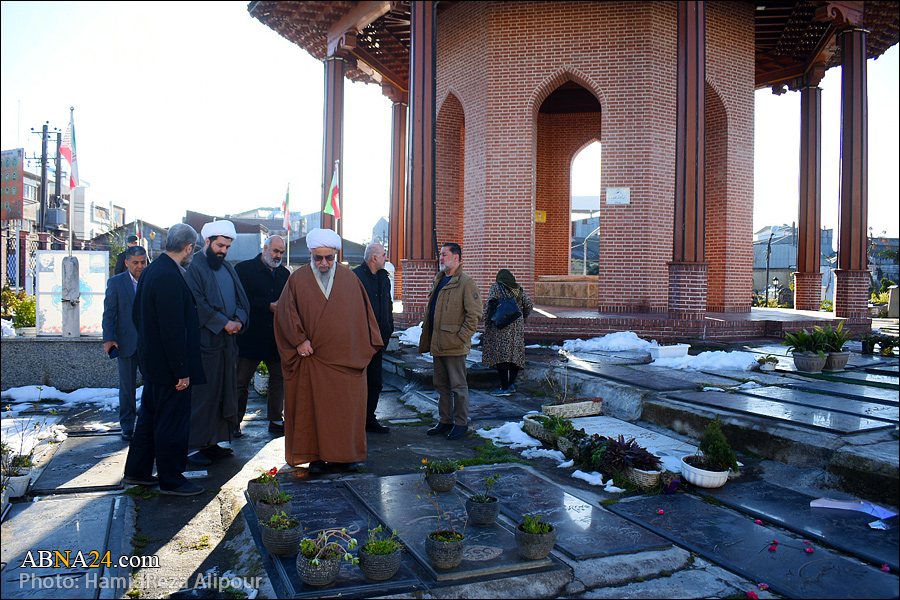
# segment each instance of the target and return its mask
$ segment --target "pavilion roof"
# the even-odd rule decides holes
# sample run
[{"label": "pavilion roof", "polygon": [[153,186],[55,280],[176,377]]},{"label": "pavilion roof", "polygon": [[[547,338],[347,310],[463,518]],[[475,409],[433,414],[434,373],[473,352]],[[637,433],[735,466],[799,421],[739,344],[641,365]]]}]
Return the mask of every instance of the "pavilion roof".
[{"label": "pavilion roof", "polygon": [[[248,3],[248,11],[253,17],[322,61],[328,56],[329,44],[333,48],[343,36],[343,49],[358,60],[348,62],[345,75],[349,80],[370,83],[390,82],[403,91],[408,89],[410,22],[410,1],[299,1],[259,0]],[[841,65],[840,47],[836,44],[835,26],[827,20],[820,20],[831,5],[838,5],[845,13],[862,10],[863,27],[869,31],[867,42],[868,58],[878,57],[900,40],[900,13],[894,0],[878,0],[829,2],[817,1],[768,0],[755,2],[756,87],[799,86],[801,76],[817,65],[822,73],[829,67]],[[439,11],[456,2],[439,2]]]}]

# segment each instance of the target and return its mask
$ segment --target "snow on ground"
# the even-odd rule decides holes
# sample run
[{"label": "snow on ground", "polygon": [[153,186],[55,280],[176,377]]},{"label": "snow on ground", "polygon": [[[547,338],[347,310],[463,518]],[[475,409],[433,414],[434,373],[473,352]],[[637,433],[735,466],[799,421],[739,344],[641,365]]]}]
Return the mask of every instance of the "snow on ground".
[{"label": "snow on ground", "polygon": [[2,337],[16,337],[15,330],[10,321],[5,319],[0,319],[0,328],[2,328]]},{"label": "snow on ground", "polygon": [[414,346],[418,346],[422,331],[422,322],[421,324],[408,328],[407,330],[400,332],[399,339],[399,343],[402,344]]},{"label": "snow on ground", "polygon": [[529,459],[540,458],[548,458],[560,461],[565,461],[565,456],[561,451],[541,448],[526,448],[522,453],[523,458]]},{"label": "snow on ground", "polygon": [[647,350],[649,347],[658,345],[655,340],[649,342],[637,336],[634,332],[628,331],[623,331],[589,339],[585,341],[580,339],[570,340],[563,341],[563,349],[569,352],[584,351],[588,352],[593,351],[616,351]]},{"label": "snow on ground", "polygon": [[695,356],[687,355],[682,357],[660,358],[652,362],[653,366],[665,367],[675,369],[698,370],[751,370],[758,365],[755,354],[747,352],[736,352],[713,351],[709,352],[703,352]]},{"label": "snow on ground", "polygon": [[523,422],[507,422],[503,426],[492,429],[480,429],[475,432],[482,437],[489,439],[499,444],[508,445],[512,448],[540,448],[543,444],[534,438],[525,433],[522,429]]}]

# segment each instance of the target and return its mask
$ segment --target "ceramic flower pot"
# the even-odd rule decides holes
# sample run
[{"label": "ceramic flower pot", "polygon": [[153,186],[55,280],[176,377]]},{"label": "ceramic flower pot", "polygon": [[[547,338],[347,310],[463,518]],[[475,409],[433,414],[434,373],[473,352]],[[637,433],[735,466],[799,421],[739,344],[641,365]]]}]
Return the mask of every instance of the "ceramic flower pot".
[{"label": "ceramic flower pot", "polygon": [[487,502],[476,502],[467,497],[465,507],[469,522],[478,525],[486,526],[494,523],[499,515],[500,504],[497,498],[491,497],[491,501]]},{"label": "ceramic flower pot", "polygon": [[279,513],[284,512],[288,515],[291,515],[292,511],[292,504],[290,500],[284,503],[271,505],[260,500],[255,503],[257,518],[262,523],[267,523],[272,516]]},{"label": "ceramic flower pot", "polygon": [[425,479],[428,484],[434,491],[441,492],[448,491],[453,488],[457,480],[457,472],[455,471],[448,473],[426,473]]},{"label": "ceramic flower pot", "polygon": [[267,395],[268,388],[269,376],[260,374],[261,373],[255,372],[253,381],[254,389],[261,395]]},{"label": "ceramic flower pot", "polygon": [[303,536],[303,528],[299,525],[291,529],[274,529],[262,523],[260,528],[262,541],[265,548],[271,553],[275,555],[284,556],[297,553]]},{"label": "ceramic flower pot", "polygon": [[311,559],[306,558],[302,554],[298,554],[296,566],[299,576],[304,583],[314,586],[324,586],[332,583],[336,580],[341,568],[341,557],[337,556],[329,558],[320,559],[318,565],[312,564]]},{"label": "ceramic flower pot", "polygon": [[8,491],[9,498],[16,498],[26,495],[30,481],[30,473],[26,473],[21,475],[10,476],[6,484],[6,488]]},{"label": "ceramic flower pot", "polygon": [[681,462],[683,478],[689,483],[698,487],[707,488],[717,488],[723,486],[728,480],[729,471],[710,471],[693,466],[688,460],[698,460],[701,458],[696,455],[691,455],[682,458]]},{"label": "ceramic flower pot", "polygon": [[792,354],[795,365],[799,371],[805,372],[816,373],[821,372],[823,367],[825,366],[825,360],[816,353],[814,352],[795,352]]},{"label": "ceramic flower pot", "polygon": [[556,529],[552,528],[548,533],[531,533],[525,532],[520,523],[515,532],[515,538],[517,546],[522,556],[528,560],[538,560],[546,558],[550,553],[555,544],[556,538]]},{"label": "ceramic flower pot", "polygon": [[760,370],[763,371],[774,371],[776,367],[776,363],[766,362],[765,362],[760,364]]},{"label": "ceramic flower pot", "polygon": [[426,554],[436,568],[443,569],[449,569],[457,567],[462,561],[465,545],[465,537],[456,541],[440,541],[432,537],[441,534],[450,534],[450,531],[438,531],[430,533],[426,538]]},{"label": "ceramic flower pot", "polygon": [[844,352],[830,352],[826,354],[826,361],[822,370],[831,372],[843,370],[849,361],[850,351]]},{"label": "ceramic flower pot", "polygon": [[400,548],[389,554],[381,555],[369,554],[361,548],[358,553],[359,567],[364,576],[369,579],[375,581],[384,581],[393,577],[399,569],[401,564],[401,552]]}]

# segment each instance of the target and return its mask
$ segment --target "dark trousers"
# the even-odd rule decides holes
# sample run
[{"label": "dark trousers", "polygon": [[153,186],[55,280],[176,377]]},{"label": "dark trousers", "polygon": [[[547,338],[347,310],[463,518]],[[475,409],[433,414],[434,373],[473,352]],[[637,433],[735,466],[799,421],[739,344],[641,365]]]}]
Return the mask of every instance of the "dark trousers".
[{"label": "dark trousers", "polygon": [[520,369],[515,363],[498,363],[495,367],[498,371],[500,378],[500,384],[502,389],[506,390],[513,384]]},{"label": "dark trousers", "polygon": [[141,405],[133,437],[129,449],[124,470],[126,476],[144,479],[152,475],[153,464],[155,459],[160,488],[166,490],[176,489],[185,483],[186,479],[182,474],[186,469],[191,413],[191,386],[182,391],[177,391],[174,385],[162,385],[145,382]]},{"label": "dark trousers", "polygon": [[380,394],[383,387],[383,351],[378,351],[371,360],[367,368],[367,423],[373,423],[376,419],[375,415]]},{"label": "dark trousers", "polygon": [[[280,362],[265,362],[269,371],[269,379],[267,397],[267,419],[271,422],[283,421],[284,391],[284,380]],[[246,411],[249,395],[249,387],[253,379],[256,370],[261,360],[238,357],[236,373],[238,408],[238,417],[242,420]]]},{"label": "dark trousers", "polygon": [[118,356],[117,361],[119,380],[119,420],[122,434],[133,434],[136,417],[136,384],[138,364],[137,355],[129,357]]}]

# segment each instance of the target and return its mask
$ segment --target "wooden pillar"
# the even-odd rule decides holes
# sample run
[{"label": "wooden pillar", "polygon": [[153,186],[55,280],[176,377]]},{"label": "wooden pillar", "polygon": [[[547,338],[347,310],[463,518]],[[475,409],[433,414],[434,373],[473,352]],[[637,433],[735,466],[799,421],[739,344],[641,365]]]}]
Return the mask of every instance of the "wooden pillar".
[{"label": "wooden pillar", "polygon": [[794,308],[798,310],[819,310],[821,303],[821,289],[822,277],[820,268],[821,224],[821,89],[815,85],[807,85],[801,89],[800,173],[799,182],[799,204],[797,270],[794,274]]},{"label": "wooden pillar", "polygon": [[395,297],[400,298],[402,293],[402,261],[405,257],[405,220],[406,172],[407,113],[408,95],[391,86],[385,92],[392,101],[391,176],[389,220],[388,260],[395,266]]},{"label": "wooden pillar", "polygon": [[842,53],[841,158],[841,170],[839,200],[839,234],[834,307],[836,317],[867,318],[869,275],[867,268],[867,88],[866,47],[867,31],[860,28],[848,28],[839,33]]},{"label": "wooden pillar", "polygon": [[401,260],[403,275],[402,295],[405,313],[412,315],[424,312],[428,293],[437,270],[437,243],[435,229],[435,153],[436,105],[436,2],[415,0],[411,4],[409,102],[409,145],[406,202],[403,242],[405,253]]},{"label": "wooden pillar", "polygon": [[677,93],[676,116],[676,159],[673,246],[673,259],[669,266],[669,314],[674,318],[703,318],[706,312],[708,268],[705,258],[705,7],[704,1],[679,1],[677,7]]},{"label": "wooden pillar", "polygon": [[343,174],[342,157],[343,122],[344,82],[344,60],[339,56],[331,56],[324,60],[325,85],[324,104],[324,130],[323,165],[321,215],[321,227],[331,229],[342,235],[342,228],[340,219],[336,219],[331,215],[325,214],[324,211],[333,175],[335,160],[341,161],[341,167],[339,171],[339,190],[343,190],[342,179]]}]

